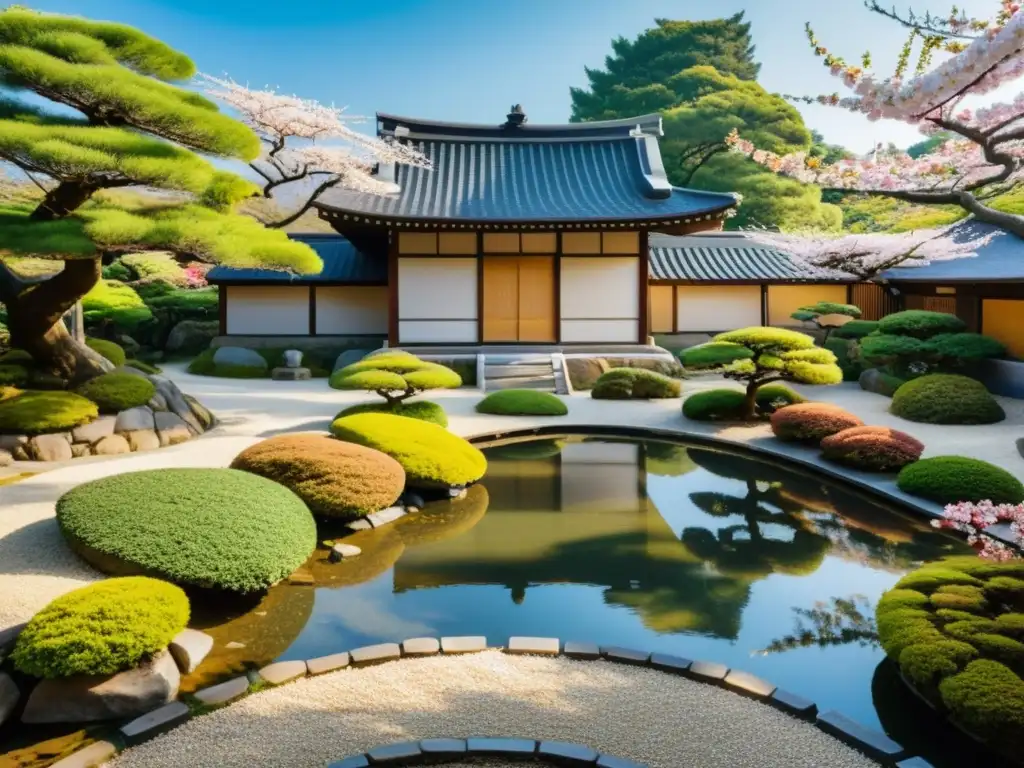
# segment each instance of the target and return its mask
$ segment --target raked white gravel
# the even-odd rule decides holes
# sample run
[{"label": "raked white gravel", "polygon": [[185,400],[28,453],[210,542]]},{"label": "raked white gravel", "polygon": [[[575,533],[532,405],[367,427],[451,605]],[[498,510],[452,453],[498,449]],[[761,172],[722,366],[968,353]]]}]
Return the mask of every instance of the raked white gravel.
[{"label": "raked white gravel", "polygon": [[315,677],[260,692],[216,712],[195,719],[161,737],[125,752],[111,764],[115,768],[178,768],[182,766],[317,768],[382,744],[433,737],[508,736],[571,741],[657,768],[696,766],[703,768],[868,768],[878,764],[807,723],[726,690],[648,669],[603,662],[581,662],[560,658],[520,657],[490,651],[468,656],[411,659]]}]

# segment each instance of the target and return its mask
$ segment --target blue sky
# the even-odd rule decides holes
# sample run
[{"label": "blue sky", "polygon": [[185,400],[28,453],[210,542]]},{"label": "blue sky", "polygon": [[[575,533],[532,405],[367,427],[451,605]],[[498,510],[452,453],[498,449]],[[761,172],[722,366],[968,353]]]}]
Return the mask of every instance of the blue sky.
[{"label": "blue sky", "polygon": [[[569,86],[586,86],[584,66],[601,67],[615,36],[633,37],[653,24],[654,18],[701,19],[747,11],[762,68],[760,82],[772,92],[819,94],[843,89],[810,52],[802,26],[810,20],[823,44],[854,62],[868,46],[881,73],[890,73],[906,33],[899,26],[865,10],[861,0],[510,0],[235,0],[21,0],[38,9],[115,20],[135,25],[191,55],[202,72],[231,76],[254,87],[275,86],[280,90],[348,107],[351,113],[369,115],[378,111],[423,118],[488,123],[501,121],[512,102],[522,103],[532,123],[567,122],[570,110]],[[860,153],[881,140],[905,146],[920,138],[912,127],[888,122],[876,124],[841,110],[801,105],[808,126]],[[966,12],[989,17],[998,7],[997,0],[958,0]],[[948,12],[950,0],[914,0],[916,11]]]}]

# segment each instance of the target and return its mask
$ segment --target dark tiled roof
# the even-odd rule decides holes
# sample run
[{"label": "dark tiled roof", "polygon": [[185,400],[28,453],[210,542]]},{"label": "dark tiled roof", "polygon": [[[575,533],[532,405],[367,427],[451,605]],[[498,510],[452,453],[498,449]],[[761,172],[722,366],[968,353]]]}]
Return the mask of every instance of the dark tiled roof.
[{"label": "dark tiled roof", "polygon": [[723,233],[686,236],[670,236],[654,234],[650,235],[650,279],[668,281],[747,282],[778,281],[828,282],[850,282],[796,266],[786,254],[760,246],[754,241],[742,235]]},{"label": "dark tiled roof", "polygon": [[220,266],[214,267],[208,274],[207,279],[214,283],[253,282],[303,284],[309,283],[383,285],[387,283],[387,259],[370,257],[357,250],[350,241],[337,235],[323,234],[298,235],[291,235],[292,239],[307,243],[316,251],[323,261],[323,270],[317,275],[296,275],[276,270],[248,269],[236,269]]},{"label": "dark tiled roof", "polygon": [[383,197],[334,188],[322,197],[317,207],[336,218],[348,215],[387,221],[509,222],[568,223],[588,220],[623,221],[661,220],[718,213],[737,204],[732,195],[675,188],[667,182],[657,143],[661,122],[657,116],[610,122],[512,128],[426,123],[378,115],[382,135],[388,135],[397,125],[410,129],[406,138],[432,161],[432,169],[398,166],[394,179],[401,192]]},{"label": "dark tiled roof", "polygon": [[993,233],[993,238],[978,250],[975,256],[933,263],[916,267],[899,267],[885,271],[882,276],[885,280],[904,282],[939,282],[952,283],[957,282],[1024,281],[1024,239],[991,225],[972,220],[968,220],[954,228],[952,235],[953,239],[975,237],[981,234]]}]

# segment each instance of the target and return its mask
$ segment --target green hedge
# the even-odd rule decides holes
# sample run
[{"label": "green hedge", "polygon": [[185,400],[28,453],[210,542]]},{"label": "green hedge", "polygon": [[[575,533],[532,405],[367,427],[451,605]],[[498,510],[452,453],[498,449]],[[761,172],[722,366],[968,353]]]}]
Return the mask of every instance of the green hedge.
[{"label": "green hedge", "polygon": [[879,321],[859,320],[853,320],[837,328],[832,331],[831,336],[835,338],[851,340],[858,340],[876,331],[879,325]]},{"label": "green hedge", "polygon": [[442,427],[448,427],[448,417],[442,406],[431,401],[418,401],[402,402],[390,407],[386,402],[362,403],[344,408],[335,416],[335,420],[346,416],[364,413],[382,413],[402,416],[432,423]]},{"label": "green hedge", "polygon": [[77,394],[63,391],[26,391],[19,395],[0,402],[0,433],[31,435],[65,431],[92,421],[98,417],[98,409],[95,403]]},{"label": "green hedge", "polygon": [[15,667],[23,673],[37,677],[54,678],[76,675],[107,675],[134,668],[164,648],[187,625],[189,618],[189,602],[184,592],[176,586],[151,578],[129,577],[101,581],[75,590],[58,597],[32,618],[18,637],[12,656]]},{"label": "green hedge", "polygon": [[113,414],[135,407],[147,404],[157,392],[153,383],[147,379],[131,373],[113,372],[101,375],[88,381],[77,390],[78,394],[97,404],[100,413]]},{"label": "green hedge", "polygon": [[681,382],[650,370],[631,368],[615,368],[601,375],[595,383],[591,391],[592,399],[662,399],[679,397],[681,393]]},{"label": "green hedge", "polygon": [[105,339],[87,338],[86,345],[94,351],[105,358],[116,366],[120,366],[125,364],[127,357],[124,349],[116,343]]},{"label": "green hedge", "polygon": [[478,481],[484,474],[488,465],[484,455],[470,443],[435,424],[392,414],[363,413],[339,418],[332,423],[330,430],[335,437],[382,451],[397,460],[405,468],[408,486],[430,488],[462,486]]},{"label": "green hedge", "polygon": [[526,389],[509,389],[493,392],[482,399],[476,406],[476,411],[482,413],[496,415],[562,416],[568,414],[568,407],[563,401],[552,393]]},{"label": "green hedge", "polygon": [[959,425],[996,423],[1005,419],[1005,412],[980,381],[964,376],[951,374],[931,374],[906,382],[894,394],[890,410],[893,414],[911,421],[923,423]]},{"label": "green hedge", "polygon": [[316,527],[310,512],[300,498],[282,485],[240,470],[191,468],[149,470],[113,475],[82,484],[63,495],[57,502],[57,523],[73,548],[100,571],[117,575],[151,574],[179,584],[244,593],[262,590],[288,576],[306,560],[317,544]]},{"label": "green hedge", "polygon": [[989,500],[995,503],[1020,504],[1024,499],[1024,485],[1013,475],[1000,467],[978,459],[956,456],[937,456],[923,459],[907,466],[900,473],[897,480],[898,487],[905,492],[943,504],[954,504],[962,501],[977,502]]},{"label": "green hedge", "polygon": [[880,599],[877,609],[877,625],[881,643],[888,656],[898,664],[903,676],[920,694],[950,715],[952,720],[1004,755],[1019,757],[1019,741],[1024,729],[1024,588],[1024,561],[993,562],[971,557],[961,557],[930,564],[907,575]]}]

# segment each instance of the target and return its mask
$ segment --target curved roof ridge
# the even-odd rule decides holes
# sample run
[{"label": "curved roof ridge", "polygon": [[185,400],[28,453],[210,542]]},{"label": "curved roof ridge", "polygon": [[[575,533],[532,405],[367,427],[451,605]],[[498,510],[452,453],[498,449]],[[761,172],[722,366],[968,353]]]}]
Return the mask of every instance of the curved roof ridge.
[{"label": "curved roof ridge", "polygon": [[663,135],[661,114],[655,113],[612,120],[557,124],[536,124],[525,122],[521,125],[511,126],[504,122],[489,123],[464,123],[423,119],[377,112],[378,133],[391,132],[398,126],[403,126],[416,135],[481,136],[501,135],[506,137],[537,138],[566,137],[627,137],[638,125],[644,132],[652,132],[659,137]]}]

